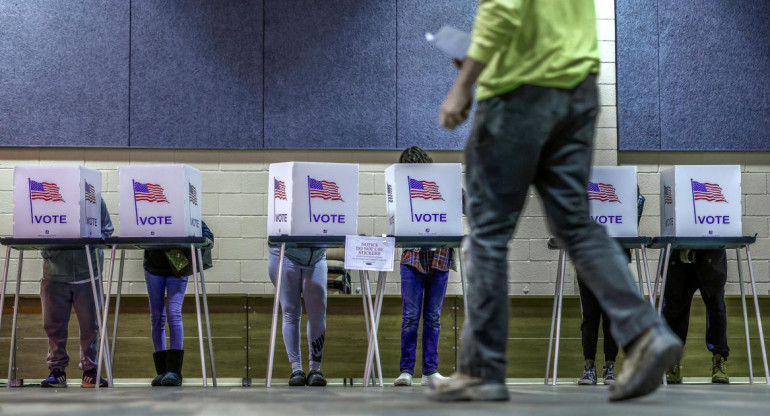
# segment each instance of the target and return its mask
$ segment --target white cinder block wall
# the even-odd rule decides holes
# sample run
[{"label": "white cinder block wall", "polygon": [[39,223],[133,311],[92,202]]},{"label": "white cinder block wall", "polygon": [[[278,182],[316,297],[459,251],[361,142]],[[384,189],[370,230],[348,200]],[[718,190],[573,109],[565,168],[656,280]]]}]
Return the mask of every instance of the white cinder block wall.
[{"label": "white cinder block wall", "polygon": [[[225,151],[102,149],[17,149],[1,148],[0,153],[0,236],[12,235],[12,172],[14,166],[29,164],[80,164],[103,171],[105,197],[119,236],[117,209],[117,167],[126,164],[162,163],[187,163],[203,171],[203,216],[216,235],[215,267],[206,273],[208,293],[274,293],[266,271],[266,246],[267,168],[270,163],[294,160],[332,162],[361,163],[359,233],[378,234],[386,231],[383,174],[385,167],[397,160],[399,151]],[[770,288],[770,197],[768,191],[770,153],[659,153],[647,152],[621,153],[617,152],[614,0],[596,0],[600,47],[602,58],[600,84],[601,109],[596,136],[595,165],[639,165],[640,188],[648,200],[640,229],[643,235],[657,235],[659,228],[659,171],[675,164],[739,164],[743,166],[744,233],[758,233],[759,239],[753,250],[755,270],[760,293],[767,294]],[[553,293],[557,253],[546,249],[548,233],[541,205],[534,193],[530,198],[510,247],[509,278],[511,294],[547,295]],[[141,266],[141,252],[133,252],[125,268],[124,293],[146,293]],[[42,267],[39,255],[28,252],[23,271],[22,293],[38,294]],[[462,152],[431,152],[436,162],[462,162]],[[730,253],[730,270],[728,293],[738,293],[734,253]],[[398,272],[389,275],[388,293],[400,293]],[[569,267],[566,293],[575,293],[574,272]],[[459,277],[453,273],[448,293],[460,293]],[[11,262],[11,272],[15,277],[16,260]],[[657,255],[651,252],[652,268]],[[3,249],[0,259],[6,257]]]}]

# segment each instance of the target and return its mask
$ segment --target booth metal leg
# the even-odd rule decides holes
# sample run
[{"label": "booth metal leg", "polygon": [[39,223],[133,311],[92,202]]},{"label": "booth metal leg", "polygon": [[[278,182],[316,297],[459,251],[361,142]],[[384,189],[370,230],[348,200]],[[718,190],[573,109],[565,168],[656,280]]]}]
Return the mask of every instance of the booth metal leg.
[{"label": "booth metal leg", "polygon": [[9,271],[11,248],[9,245],[6,249],[6,255],[5,255],[1,286],[0,289],[0,329],[2,326],[2,315],[4,310],[5,296],[6,292],[7,280]]},{"label": "booth metal leg", "polygon": [[[367,336],[371,332],[369,320],[369,312],[367,300],[367,292],[364,288],[366,284],[363,270],[359,270],[360,289],[362,298],[366,329]],[[371,375],[371,371],[366,367],[369,363],[365,361],[365,374],[362,383],[364,387],[368,387],[370,383],[374,383],[374,379]],[[368,355],[368,348],[367,353]]]},{"label": "booth metal leg", "polygon": [[[99,343],[97,365],[97,377],[96,384],[99,384],[99,376],[101,373],[103,358],[104,355],[109,355],[109,341],[106,337],[107,333],[107,326],[109,310],[109,297],[111,290],[114,268],[114,264],[116,249],[115,245],[111,249],[111,259],[110,270],[107,281],[106,298],[104,301],[104,306],[100,326]],[[113,387],[113,379],[111,374],[108,370],[108,387]],[[108,363],[113,362],[109,358],[105,358]]]},{"label": "booth metal leg", "polygon": [[642,274],[642,270],[640,258],[640,254],[639,249],[634,249],[634,254],[637,271],[637,279],[640,293],[644,296],[644,288],[643,281],[644,277]]},{"label": "booth metal leg", "polygon": [[[379,381],[380,387],[384,386],[382,375],[380,356],[377,334],[377,329],[376,310],[372,301],[369,278],[368,273],[365,273],[366,284],[364,288],[366,292],[366,296],[368,304],[368,310],[369,312],[367,317],[370,321],[369,345],[367,352],[367,358],[371,353],[371,349],[374,348],[374,356],[376,360],[377,368],[379,376]],[[375,301],[382,296],[384,289],[384,283],[381,289],[378,282],[377,292],[375,296]],[[371,371],[371,367],[372,363],[370,361],[369,365],[365,366],[364,378],[366,379],[369,375]],[[383,284],[385,279],[382,279]]]},{"label": "booth metal leg", "polygon": [[210,317],[207,296],[203,267],[202,250],[198,247],[197,252],[198,265],[203,302],[206,331],[208,342],[209,355],[212,377],[212,385],[217,388],[217,381],[212,337],[211,332]]},{"label": "booth metal leg", "polygon": [[[104,317],[105,302],[109,302],[109,292],[105,293],[104,286],[104,281],[105,277],[101,268],[101,264],[98,260],[97,263],[96,282],[101,292],[101,312]],[[102,337],[101,324],[102,320],[100,318],[99,322],[100,346],[97,350],[104,353],[104,359],[112,363],[112,360],[108,350],[110,343],[107,337],[104,350],[101,347],[101,340],[105,338]],[[110,367],[110,371],[108,373],[108,386],[112,387],[112,377],[110,376],[112,367]],[[110,264],[114,266],[114,254],[111,250]],[[97,368],[99,368],[99,360],[97,363]]]},{"label": "booth metal leg", "polygon": [[655,293],[653,289],[652,283],[651,281],[652,279],[650,271],[646,247],[643,245],[641,245],[641,251],[643,259],[644,274],[645,274],[649,300],[653,309],[655,306]]},{"label": "booth metal leg", "polygon": [[654,284],[654,292],[652,295],[653,308],[657,309],[657,301],[659,293],[659,288],[660,280],[662,276],[663,272],[663,259],[666,253],[663,248],[659,253],[657,266],[656,267],[656,272]]},{"label": "booth metal leg", "polygon": [[[102,322],[102,317],[100,301],[103,299],[97,288],[96,281],[92,264],[92,258],[90,249],[90,245],[85,245],[86,256],[88,265],[90,280],[92,291],[96,314],[97,322]],[[100,389],[101,369],[101,360],[97,364],[97,373],[95,379],[95,389]],[[111,366],[109,364],[109,358],[107,358],[108,363],[105,367],[108,380],[112,378]],[[104,348],[104,338],[100,338],[98,350]]]},{"label": "booth metal leg", "polygon": [[750,384],[754,384],[754,377],[752,357],[750,341],[750,334],[747,313],[747,309],[745,291],[742,267],[741,248],[736,249],[736,254],[738,273],[741,298],[746,344]]},{"label": "booth metal leg", "polygon": [[671,251],[671,244],[667,244],[665,250],[665,254],[663,257],[663,263],[661,279],[661,284],[659,300],[658,305],[658,314],[661,315],[664,301],[664,297],[666,286],[668,267]]},{"label": "booth metal leg", "polygon": [[115,352],[118,334],[118,328],[120,309],[121,298],[122,292],[122,288],[124,267],[125,253],[125,249],[121,249],[119,270],[115,310],[114,315],[114,321],[112,342],[111,346],[110,355],[111,360],[110,360],[112,368],[114,368],[114,362]]},{"label": "booth metal leg", "polygon": [[[375,297],[375,319],[376,327],[374,333],[377,334],[382,309],[387,272],[381,272],[378,273],[377,289]],[[365,368],[370,368],[369,372],[372,378],[376,375],[372,373],[373,368],[372,359],[377,358],[378,368],[381,371],[381,364],[380,357],[373,357],[373,351],[369,349]],[[379,376],[380,380],[384,379],[382,373],[380,373]],[[371,343],[371,333],[368,341]],[[366,273],[368,277],[368,272],[366,272]]]},{"label": "booth metal leg", "polygon": [[17,270],[17,278],[14,302],[12,324],[12,329],[10,343],[10,352],[8,373],[7,380],[7,386],[9,389],[12,385],[12,381],[16,378],[16,366],[17,334],[17,327],[18,311],[20,288],[22,275],[23,255],[23,251],[20,249]]},{"label": "booth metal leg", "polygon": [[558,362],[559,357],[560,339],[561,324],[563,308],[563,294],[565,277],[566,263],[566,252],[562,251],[560,257],[561,273],[558,284],[559,284],[559,297],[556,321],[556,332],[554,356],[554,363],[553,370],[552,385],[556,386],[557,382]]},{"label": "booth metal leg", "polygon": [[553,302],[552,315],[549,337],[549,342],[547,358],[546,370],[545,374],[544,385],[548,385],[550,377],[551,364],[553,358],[552,356],[554,339],[556,316],[557,315],[558,301],[561,296],[559,281],[562,274],[562,256],[565,250],[560,250],[559,255],[559,260],[557,266],[557,277],[555,285],[554,298]]},{"label": "booth metal leg", "polygon": [[271,387],[274,358],[277,327],[277,322],[279,307],[279,302],[281,290],[282,274],[284,260],[285,246],[284,242],[280,247],[278,271],[277,270],[276,283],[276,288],[271,325],[270,341],[268,359],[268,365],[266,379],[266,387]]},{"label": "booth metal leg", "polygon": [[201,364],[203,387],[208,387],[206,372],[205,354],[204,347],[204,342],[201,317],[201,310],[198,286],[198,272],[196,250],[193,244],[190,245],[193,273],[194,292],[195,298],[197,323],[199,343]]},{"label": "booth metal leg", "polygon": [[752,287],[752,291],[759,334],[760,346],[763,362],[764,371],[767,385],[770,385],[770,373],[768,370],[768,361],[761,318],[755,277],[753,267],[750,247],[746,245],[746,252],[750,279]]}]

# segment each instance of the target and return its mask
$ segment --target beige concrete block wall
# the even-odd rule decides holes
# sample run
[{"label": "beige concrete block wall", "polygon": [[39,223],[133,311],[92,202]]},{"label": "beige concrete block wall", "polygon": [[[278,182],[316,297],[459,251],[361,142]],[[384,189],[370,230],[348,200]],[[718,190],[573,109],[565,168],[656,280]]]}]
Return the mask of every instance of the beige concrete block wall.
[{"label": "beige concrete block wall", "polygon": [[[304,161],[360,163],[360,206],[359,233],[380,234],[386,231],[383,170],[398,159],[398,151],[222,151],[114,149],[46,149],[0,148],[0,236],[12,235],[12,173],[14,165],[80,164],[103,171],[104,196],[119,235],[117,208],[117,167],[127,164],[166,163],[187,163],[203,171],[203,215],[218,239],[214,252],[216,266],[207,273],[209,293],[274,293],[266,271],[267,167],[271,163],[295,160]],[[743,166],[744,230],[746,234],[758,233],[759,239],[754,248],[755,268],[760,293],[767,294],[770,289],[770,197],[769,193],[770,153],[633,153],[617,151],[617,133],[614,0],[597,0],[597,23],[602,60],[599,81],[601,108],[596,134],[595,165],[638,165],[641,191],[648,197],[641,229],[642,234],[657,235],[659,227],[659,171],[675,164],[739,164]],[[557,253],[546,249],[548,232],[541,204],[534,192],[529,198],[515,236],[510,244],[508,279],[511,293],[536,295],[553,294]],[[140,252],[132,252],[126,266],[124,293],[145,293]],[[37,294],[42,270],[39,254],[28,253],[23,272],[22,293]],[[462,152],[431,152],[436,162],[462,162]],[[728,293],[738,293],[735,262],[731,260]],[[391,273],[388,278],[387,293],[400,293],[398,273]],[[575,293],[574,271],[570,266],[567,273],[566,293]],[[448,293],[460,293],[460,281],[457,273],[452,273]],[[16,268],[15,259],[10,266],[12,274]],[[657,254],[651,252],[652,268]]]}]

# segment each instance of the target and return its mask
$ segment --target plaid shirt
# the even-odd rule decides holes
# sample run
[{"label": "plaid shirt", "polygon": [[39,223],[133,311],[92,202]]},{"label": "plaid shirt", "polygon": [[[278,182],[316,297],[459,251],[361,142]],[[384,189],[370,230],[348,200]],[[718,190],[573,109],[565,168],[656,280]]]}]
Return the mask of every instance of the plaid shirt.
[{"label": "plaid shirt", "polygon": [[401,258],[401,264],[409,265],[421,273],[427,274],[432,269],[443,271],[448,271],[450,268],[455,269],[454,258],[452,250],[445,248],[439,248],[437,249],[404,249]]}]

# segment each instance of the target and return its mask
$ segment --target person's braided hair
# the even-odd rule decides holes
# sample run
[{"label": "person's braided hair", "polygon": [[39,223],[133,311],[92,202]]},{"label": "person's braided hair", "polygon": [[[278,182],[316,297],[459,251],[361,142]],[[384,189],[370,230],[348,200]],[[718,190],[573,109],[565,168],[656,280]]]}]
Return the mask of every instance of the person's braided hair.
[{"label": "person's braided hair", "polygon": [[399,159],[399,163],[433,163],[433,159],[428,155],[426,151],[421,148],[417,146],[413,146],[404,150],[401,154]]}]

